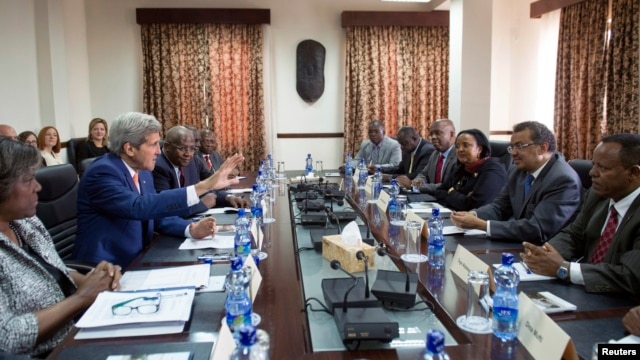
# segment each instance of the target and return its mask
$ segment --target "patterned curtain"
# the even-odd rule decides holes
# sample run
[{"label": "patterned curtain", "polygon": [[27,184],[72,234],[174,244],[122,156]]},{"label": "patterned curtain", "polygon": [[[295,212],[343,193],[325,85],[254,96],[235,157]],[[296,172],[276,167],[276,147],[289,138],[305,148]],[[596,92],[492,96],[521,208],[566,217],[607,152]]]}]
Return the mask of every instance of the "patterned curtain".
[{"label": "patterned curtain", "polygon": [[262,85],[262,25],[192,24],[152,24],[141,26],[143,58],[143,99],[144,111],[157,117],[165,130],[177,125],[192,125],[199,129],[210,128],[216,133],[219,151],[224,158],[238,151],[245,155],[245,169],[252,171],[256,169],[260,159],[266,156],[266,134]]},{"label": "patterned curtain", "polygon": [[344,131],[345,141],[345,153],[357,151],[362,141],[367,138],[367,123],[376,118],[384,122],[387,135],[394,136],[401,126],[413,126],[425,137],[431,122],[439,118],[448,117],[449,27],[393,27],[350,27],[346,29],[346,69]]},{"label": "patterned curtain", "polygon": [[606,133],[610,134],[619,133],[638,133],[638,123],[640,118],[639,101],[639,32],[640,3],[636,0],[612,0],[610,37],[605,59],[606,63],[606,79],[607,83],[606,90]]},{"label": "patterned curtain", "polygon": [[567,159],[579,158],[590,159],[594,148],[600,140],[604,116],[604,106],[605,84],[604,70],[605,38],[608,8],[607,1],[593,0],[582,2],[562,9],[560,24],[557,65],[554,116],[554,127],[559,151],[563,152]]}]

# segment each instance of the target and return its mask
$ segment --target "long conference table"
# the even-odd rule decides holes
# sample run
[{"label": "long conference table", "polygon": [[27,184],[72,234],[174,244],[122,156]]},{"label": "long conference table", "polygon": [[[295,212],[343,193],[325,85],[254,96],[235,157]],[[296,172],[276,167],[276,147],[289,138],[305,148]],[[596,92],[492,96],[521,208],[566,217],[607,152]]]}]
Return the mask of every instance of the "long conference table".
[{"label": "long conference table", "polygon": [[[252,309],[263,318],[258,327],[267,331],[270,336],[270,359],[416,359],[424,352],[424,347],[402,346],[398,348],[319,351],[314,348],[311,337],[309,312],[305,310],[304,285],[305,278],[301,269],[299,244],[296,240],[301,226],[291,191],[281,191],[273,208],[274,223],[263,225],[264,237],[263,250],[269,256],[259,263],[262,282]],[[502,252],[511,252],[517,257],[522,248],[519,242],[499,242],[480,237],[455,235],[446,237],[446,269],[437,274],[427,266],[409,265],[409,270],[418,273],[418,297],[433,304],[433,314],[453,338],[446,348],[452,359],[533,359],[530,353],[518,342],[502,343],[490,335],[471,334],[460,329],[456,324],[456,318],[466,312],[467,286],[448,269],[458,245],[463,246],[488,264],[498,263]],[[204,292],[196,294],[190,319],[182,333],[164,335],[82,340],[75,340],[76,329],[50,354],[49,359],[105,359],[110,355],[191,351],[194,359],[210,359],[224,313],[225,292]],[[629,309],[639,303],[637,299],[617,294],[587,294],[582,287],[551,280],[520,283],[519,292],[549,291],[578,306],[578,311],[551,314],[552,318],[572,339],[581,358],[589,358],[593,344],[623,337],[625,333],[620,320]],[[212,253],[212,249],[198,250],[178,250],[178,246],[185,239],[161,235],[128,267],[127,271],[198,264],[198,255]],[[357,192],[346,195],[347,207],[353,209],[378,243],[386,245],[392,254],[400,255],[395,237],[402,236],[390,230],[389,220],[373,203],[360,208]],[[224,262],[211,265],[211,275],[225,275],[229,269],[229,264]],[[216,217],[218,224],[232,224],[236,215],[224,214]],[[235,187],[250,188],[256,178],[250,176]],[[421,252],[426,254],[426,239],[422,238]],[[403,263],[394,261],[400,271],[406,270]],[[434,276],[438,279],[434,286]]]}]

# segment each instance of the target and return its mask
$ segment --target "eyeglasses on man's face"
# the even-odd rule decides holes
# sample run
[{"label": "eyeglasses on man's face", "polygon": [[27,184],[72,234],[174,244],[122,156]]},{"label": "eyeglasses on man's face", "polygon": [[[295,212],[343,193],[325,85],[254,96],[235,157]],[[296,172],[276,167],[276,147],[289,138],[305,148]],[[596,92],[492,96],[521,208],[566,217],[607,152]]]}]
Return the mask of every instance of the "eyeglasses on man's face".
[{"label": "eyeglasses on man's face", "polygon": [[535,143],[529,143],[525,144],[519,143],[517,144],[511,145],[507,147],[507,152],[510,153],[511,153],[516,150],[521,150],[533,145],[539,145]]},{"label": "eyeglasses on man's face", "polygon": [[148,314],[152,314],[158,312],[160,304],[161,298],[160,293],[155,296],[150,296],[138,297],[127,300],[116,304],[111,307],[112,314],[118,316],[122,316],[131,314],[134,310],[140,314],[144,315]]}]

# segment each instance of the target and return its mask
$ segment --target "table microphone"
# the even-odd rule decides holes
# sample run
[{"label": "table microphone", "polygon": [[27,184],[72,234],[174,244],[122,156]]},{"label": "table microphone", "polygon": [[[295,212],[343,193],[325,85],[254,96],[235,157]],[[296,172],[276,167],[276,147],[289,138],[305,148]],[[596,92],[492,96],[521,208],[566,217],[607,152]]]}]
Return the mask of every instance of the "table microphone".
[{"label": "table microphone", "polygon": [[[382,257],[387,256],[395,260],[398,260],[404,262],[402,259],[389,253],[387,249],[384,247],[378,247],[376,250],[377,254]],[[405,291],[408,292],[410,291],[410,278],[408,270],[408,268],[405,264],[404,268],[405,268],[406,279],[405,286]]]},{"label": "table microphone", "polygon": [[335,214],[330,207],[325,207],[325,211],[330,224],[333,218],[338,228],[340,234],[342,231],[339,220]]},{"label": "table microphone", "polygon": [[344,295],[343,304],[343,312],[347,312],[347,299],[349,294],[357,284],[357,279],[354,275],[347,271],[343,268],[338,260],[332,260],[330,264],[331,268],[335,270],[340,270],[346,274],[354,280],[352,285],[348,288]]},{"label": "table microphone", "polygon": [[362,250],[358,250],[356,253],[356,257],[358,260],[362,260],[364,261],[365,283],[365,298],[369,298],[370,296],[369,282],[368,269],[368,258]]}]

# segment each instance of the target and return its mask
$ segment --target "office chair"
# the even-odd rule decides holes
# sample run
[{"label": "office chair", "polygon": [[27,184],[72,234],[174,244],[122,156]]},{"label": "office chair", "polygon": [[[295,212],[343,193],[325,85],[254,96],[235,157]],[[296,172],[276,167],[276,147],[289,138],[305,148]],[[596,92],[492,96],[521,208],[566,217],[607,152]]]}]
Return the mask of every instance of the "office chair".
[{"label": "office chair", "polygon": [[89,158],[81,160],[77,168],[78,176],[81,177],[87,169],[96,158],[95,157],[93,158]]},{"label": "office chair", "polygon": [[80,138],[73,138],[67,141],[67,155],[68,161],[77,171],[79,166],[77,159],[77,155],[79,146],[83,143],[87,141],[86,137]]},{"label": "office chair", "polygon": [[36,172],[36,180],[41,184],[42,188],[38,194],[38,204],[36,210],[36,214],[48,231],[52,239],[57,252],[67,265],[81,272],[88,272],[94,264],[71,261],[77,230],[77,200],[78,176],[71,163],[40,168]]},{"label": "office chair", "polygon": [[505,167],[505,169],[508,173],[508,171],[513,162],[511,154],[506,150],[510,146],[510,142],[506,141],[496,140],[490,140],[491,153],[491,157],[499,158],[501,162]]},{"label": "office chair", "polygon": [[569,165],[575,170],[579,177],[582,183],[583,188],[588,189],[591,187],[592,183],[589,173],[592,167],[592,161],[583,159],[573,159],[568,161]]}]

